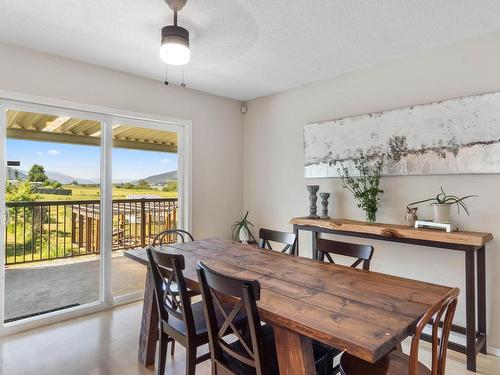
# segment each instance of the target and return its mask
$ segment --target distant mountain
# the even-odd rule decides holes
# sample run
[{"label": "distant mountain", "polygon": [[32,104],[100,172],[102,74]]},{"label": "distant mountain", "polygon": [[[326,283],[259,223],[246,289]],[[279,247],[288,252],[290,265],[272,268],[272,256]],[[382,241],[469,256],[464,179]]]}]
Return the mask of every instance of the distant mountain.
[{"label": "distant mountain", "polygon": [[[74,181],[76,181],[80,184],[95,184],[100,182],[98,180],[77,178],[59,172],[53,171],[46,171],[47,177],[51,180],[56,181],[64,185],[70,184]],[[178,172],[177,170],[154,175],[144,178],[149,184],[156,185],[160,185],[165,184],[170,181],[177,181],[178,177]],[[17,169],[18,168],[7,167],[7,178],[11,180],[19,179],[25,181],[28,177],[28,172]],[[138,180],[134,180],[136,181],[131,181],[132,183],[137,184]],[[118,181],[121,182],[129,182],[127,181]]]},{"label": "distant mountain", "polygon": [[[166,172],[164,173],[151,176],[144,178],[143,180],[147,181],[149,184],[158,185],[164,184],[170,181],[176,181],[178,178],[178,171],[176,170],[174,171]],[[136,183],[139,181],[135,181],[132,183]]]},{"label": "distant mountain", "polygon": [[[83,179],[74,177],[66,175],[65,174],[53,171],[46,171],[47,177],[51,180],[59,182],[64,185],[72,183],[74,181],[76,181],[80,184],[92,184],[99,183],[99,180]],[[28,172],[20,170],[16,168],[7,167],[7,178],[11,180],[19,179],[23,181],[28,178]]]},{"label": "distant mountain", "polygon": [[76,181],[80,184],[94,184],[99,183],[99,180],[85,179],[78,178],[67,175],[54,171],[46,171],[46,174],[49,179],[55,181],[59,182],[64,185],[69,184],[70,184],[74,181]]}]

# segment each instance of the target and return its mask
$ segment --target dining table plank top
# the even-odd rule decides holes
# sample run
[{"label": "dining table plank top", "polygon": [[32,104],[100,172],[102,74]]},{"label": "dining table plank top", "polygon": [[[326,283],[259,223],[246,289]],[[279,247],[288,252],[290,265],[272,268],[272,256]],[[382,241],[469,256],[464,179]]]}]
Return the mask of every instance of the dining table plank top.
[{"label": "dining table plank top", "polygon": [[[196,268],[199,261],[218,271],[238,277],[258,280],[261,285],[261,299],[257,302],[261,319],[267,323],[290,330],[307,337],[348,352],[369,362],[375,362],[412,333],[417,322],[428,308],[439,301],[452,288],[419,281],[293,256],[221,239],[209,239],[163,246],[164,251],[184,255],[185,261],[184,277],[189,288],[199,290]],[[147,264],[145,249],[129,250],[126,256]]]}]

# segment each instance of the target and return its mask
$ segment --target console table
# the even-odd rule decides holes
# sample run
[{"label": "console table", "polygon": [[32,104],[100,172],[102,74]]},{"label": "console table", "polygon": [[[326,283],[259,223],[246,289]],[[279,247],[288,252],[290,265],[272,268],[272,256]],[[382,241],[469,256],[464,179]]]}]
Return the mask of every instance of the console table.
[{"label": "console table", "polygon": [[[486,354],[487,343],[486,334],[486,296],[485,251],[486,243],[493,239],[492,233],[458,231],[449,233],[430,229],[417,229],[402,225],[384,224],[375,223],[371,224],[365,222],[342,219],[321,219],[293,218],[291,222],[294,232],[298,236],[301,230],[312,232],[312,244],[313,258],[317,259],[316,241],[320,233],[358,237],[445,249],[464,252],[466,283],[465,289],[466,307],[466,327],[452,325],[452,331],[466,335],[466,346],[450,341],[449,348],[467,355],[467,370],[476,372],[476,357],[479,352]],[[299,255],[298,240],[294,254]],[[430,339],[429,335],[423,336],[424,339]],[[476,325],[476,305],[477,307],[477,328]]]}]

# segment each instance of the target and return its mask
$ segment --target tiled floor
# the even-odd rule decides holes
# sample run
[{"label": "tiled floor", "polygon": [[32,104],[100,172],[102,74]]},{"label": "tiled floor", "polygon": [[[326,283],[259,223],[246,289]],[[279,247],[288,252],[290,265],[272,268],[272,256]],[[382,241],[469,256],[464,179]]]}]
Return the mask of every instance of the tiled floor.
[{"label": "tiled floor", "polygon": [[[111,310],[14,335],[0,340],[0,375],[57,375],[61,374],[82,375],[106,375],[110,374],[123,375],[138,375],[142,374],[153,375],[154,368],[143,368],[137,361],[137,346],[142,304],[135,303]],[[478,375],[500,375],[500,358],[491,356],[479,355]],[[474,374],[465,371],[465,356],[450,351],[447,363],[447,375],[457,375]],[[180,344],[176,349],[175,357],[169,357],[166,374],[184,374],[184,352]],[[210,375],[209,361],[197,366],[197,374]],[[429,361],[429,354],[427,344],[422,344],[421,361]]]}]

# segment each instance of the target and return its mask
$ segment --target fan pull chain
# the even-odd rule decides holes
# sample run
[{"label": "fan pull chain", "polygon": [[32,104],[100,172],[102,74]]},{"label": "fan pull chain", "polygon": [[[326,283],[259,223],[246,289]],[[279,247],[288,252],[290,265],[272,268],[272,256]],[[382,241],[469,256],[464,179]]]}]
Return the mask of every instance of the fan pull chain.
[{"label": "fan pull chain", "polygon": [[183,65],[182,67],[182,80],[181,87],[186,87],[185,81],[185,77],[184,72],[185,72],[184,67]]},{"label": "fan pull chain", "polygon": [[165,64],[165,78],[164,85],[169,85],[168,78],[168,64]]}]

